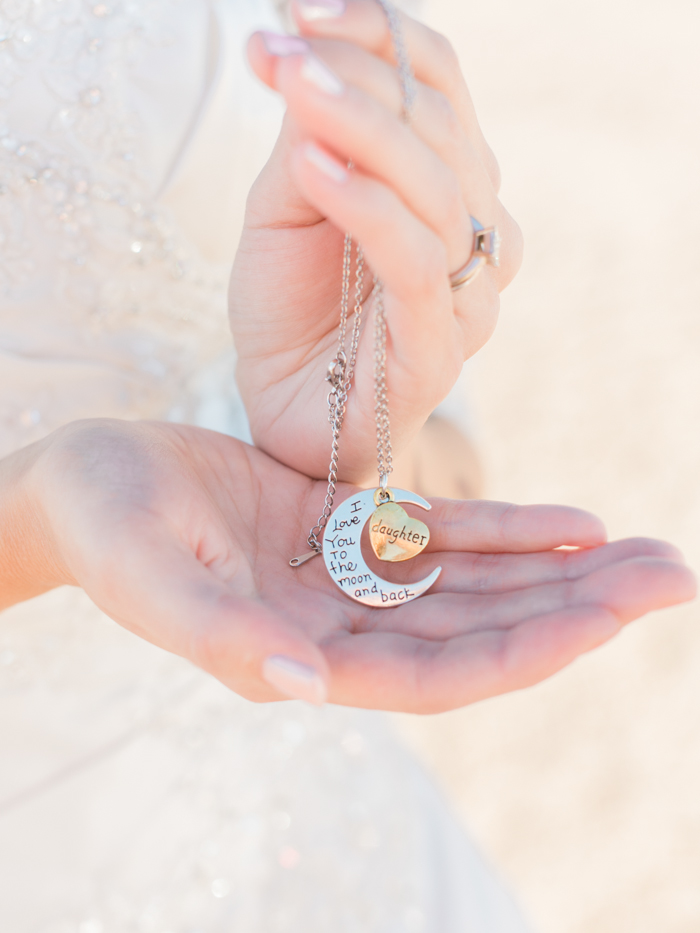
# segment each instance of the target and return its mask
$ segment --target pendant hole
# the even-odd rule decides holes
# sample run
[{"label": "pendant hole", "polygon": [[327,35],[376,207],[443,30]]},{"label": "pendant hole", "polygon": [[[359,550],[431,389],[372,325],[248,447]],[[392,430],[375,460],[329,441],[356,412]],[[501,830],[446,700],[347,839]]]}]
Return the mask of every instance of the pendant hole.
[{"label": "pendant hole", "polygon": [[389,488],[384,489],[380,487],[375,491],[374,498],[375,505],[379,506],[380,505],[395,501],[395,497],[393,491]]}]

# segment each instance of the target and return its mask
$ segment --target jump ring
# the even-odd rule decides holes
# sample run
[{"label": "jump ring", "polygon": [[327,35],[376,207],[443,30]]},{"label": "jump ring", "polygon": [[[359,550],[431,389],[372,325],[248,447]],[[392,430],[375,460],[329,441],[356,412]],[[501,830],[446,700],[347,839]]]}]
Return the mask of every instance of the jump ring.
[{"label": "jump ring", "polygon": [[452,290],[456,291],[466,286],[476,277],[486,264],[496,267],[499,265],[499,258],[501,239],[496,227],[485,227],[473,217],[471,219],[474,230],[474,245],[471,256],[466,265],[450,276],[450,283]]}]

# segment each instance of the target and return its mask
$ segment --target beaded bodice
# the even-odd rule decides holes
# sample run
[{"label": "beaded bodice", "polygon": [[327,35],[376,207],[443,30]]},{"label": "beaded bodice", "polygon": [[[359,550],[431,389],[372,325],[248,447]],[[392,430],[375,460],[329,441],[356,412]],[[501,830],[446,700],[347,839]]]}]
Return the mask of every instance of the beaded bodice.
[{"label": "beaded bodice", "polygon": [[[218,181],[191,161],[190,152],[206,119],[229,120],[232,148],[241,145],[235,133],[246,134],[239,103],[261,92],[241,67],[226,70],[224,58],[241,57],[240,51],[226,46],[273,12],[262,3],[209,4],[202,0],[2,0],[0,10],[0,453],[21,445],[73,418],[108,414],[119,417],[166,417],[196,421],[201,367],[232,349],[226,321],[225,287],[234,244],[213,262],[204,257],[188,231],[189,218],[173,212],[165,202],[172,184],[189,186],[191,203]],[[247,176],[224,182],[243,190],[264,158],[258,135],[244,142],[254,153]],[[231,80],[226,102],[213,117],[217,86]],[[236,403],[230,356],[223,390]],[[276,111],[268,107],[268,139],[276,128]],[[214,232],[221,219],[214,214],[206,219]]]}]

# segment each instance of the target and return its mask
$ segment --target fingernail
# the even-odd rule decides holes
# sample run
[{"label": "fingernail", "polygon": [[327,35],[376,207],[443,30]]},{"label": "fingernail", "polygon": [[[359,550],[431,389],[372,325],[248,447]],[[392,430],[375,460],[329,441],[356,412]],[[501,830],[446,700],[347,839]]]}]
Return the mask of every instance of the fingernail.
[{"label": "fingernail", "polygon": [[271,686],[284,695],[294,699],[299,699],[318,706],[325,704],[327,693],[324,681],[313,668],[285,656],[278,655],[269,657],[263,663],[263,679]]},{"label": "fingernail", "polygon": [[261,33],[266,47],[269,53],[273,55],[283,57],[298,54],[306,54],[309,50],[309,44],[304,40],[298,37],[289,35],[275,33],[267,31]]},{"label": "fingernail", "polygon": [[314,54],[309,54],[305,57],[301,72],[302,77],[311,83],[325,93],[335,96],[341,95],[345,89],[343,84],[336,74],[332,71],[318,58]]},{"label": "fingernail", "polygon": [[313,143],[310,142],[305,144],[303,151],[305,159],[330,179],[335,182],[341,184],[346,182],[349,177],[349,173],[345,167],[319,147]]},{"label": "fingernail", "polygon": [[297,0],[297,4],[300,16],[306,21],[334,18],[340,17],[345,11],[345,0]]}]

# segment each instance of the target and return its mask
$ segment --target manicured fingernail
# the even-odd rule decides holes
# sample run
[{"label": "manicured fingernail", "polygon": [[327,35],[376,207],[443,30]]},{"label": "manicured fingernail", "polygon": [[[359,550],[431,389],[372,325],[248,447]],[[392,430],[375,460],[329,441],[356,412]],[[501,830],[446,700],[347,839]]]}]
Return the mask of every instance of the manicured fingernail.
[{"label": "manicured fingernail", "polygon": [[325,93],[335,96],[341,95],[345,89],[343,84],[336,74],[332,71],[318,58],[314,54],[309,54],[305,57],[301,72],[302,77],[311,83]]},{"label": "manicured fingernail", "polygon": [[277,655],[266,658],[263,664],[263,679],[271,686],[284,695],[294,699],[303,700],[314,705],[320,706],[325,703],[327,696],[326,688],[323,680],[313,668],[285,656]]},{"label": "manicured fingernail", "polygon": [[330,179],[335,182],[341,184],[346,182],[349,177],[349,173],[346,167],[332,157],[322,149],[313,143],[309,142],[304,145],[303,152],[305,159]]},{"label": "manicured fingernail", "polygon": [[273,55],[283,57],[298,54],[306,54],[309,50],[309,44],[304,40],[298,37],[289,35],[275,33],[267,31],[261,33],[268,52]]},{"label": "manicured fingernail", "polygon": [[345,11],[345,0],[297,0],[298,9],[301,16],[305,21],[310,21],[323,19],[336,18],[340,17]]}]

